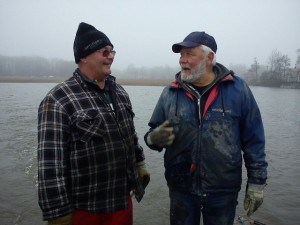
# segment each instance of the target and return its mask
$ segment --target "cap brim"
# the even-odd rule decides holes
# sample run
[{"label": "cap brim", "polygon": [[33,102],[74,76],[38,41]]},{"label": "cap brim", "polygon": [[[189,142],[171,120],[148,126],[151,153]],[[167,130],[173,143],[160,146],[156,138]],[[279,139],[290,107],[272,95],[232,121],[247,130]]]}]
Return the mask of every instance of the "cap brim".
[{"label": "cap brim", "polygon": [[180,52],[182,47],[185,47],[190,48],[195,47],[200,45],[199,43],[191,42],[184,41],[176,44],[174,44],[173,43],[172,50],[174,53],[178,53]]}]

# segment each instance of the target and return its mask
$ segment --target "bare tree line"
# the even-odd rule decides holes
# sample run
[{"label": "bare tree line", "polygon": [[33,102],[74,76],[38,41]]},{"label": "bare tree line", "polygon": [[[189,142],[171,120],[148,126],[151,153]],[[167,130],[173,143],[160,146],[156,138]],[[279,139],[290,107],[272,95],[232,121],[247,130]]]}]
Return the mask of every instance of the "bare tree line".
[{"label": "bare tree line", "polygon": [[[232,64],[228,67],[236,73],[236,74],[244,78],[250,85],[275,86],[280,86],[283,84],[290,82],[299,82],[300,72],[300,48],[297,51],[297,57],[295,66],[291,66],[291,61],[288,55],[283,54],[276,50],[275,50],[270,54],[267,65],[260,64],[256,57],[248,69],[245,64],[237,65]],[[0,54],[0,77],[10,77],[12,76],[38,78],[47,78],[51,77],[58,78],[65,78],[70,77],[77,66],[73,61],[67,61],[59,59],[48,59],[37,56],[21,56],[17,57],[1,56]],[[124,79],[143,79],[168,80],[173,79],[175,74],[180,70],[179,66],[175,67],[171,67],[167,65],[163,66],[150,67],[136,67],[132,64],[123,70],[113,69],[113,74],[119,78]]]},{"label": "bare tree line", "polygon": [[[42,57],[36,56],[23,56],[15,57],[1,56],[0,54],[0,77],[6,77],[11,76],[39,78],[44,77],[48,78],[52,77],[56,78],[69,77],[73,74],[74,71],[77,66],[74,61],[67,61],[59,59],[47,59]],[[173,78],[175,73],[179,71],[179,67],[175,68],[169,67],[168,65],[164,66],[159,66],[150,68],[144,67],[138,68],[131,64],[127,68],[123,70],[113,69],[113,75],[116,74],[116,76],[125,79],[169,79]]]},{"label": "bare tree line", "polygon": [[47,59],[42,57],[36,56],[21,56],[15,57],[1,56],[0,54],[0,76],[17,76],[21,77],[25,76],[36,77],[59,77],[64,76],[62,77],[70,76],[74,70],[75,66],[75,63],[71,61],[66,61],[58,59]]},{"label": "bare tree line", "polygon": [[273,50],[268,59],[268,65],[260,65],[256,58],[255,58],[253,63],[248,71],[244,75],[247,82],[253,85],[270,86],[278,87],[286,85],[293,84],[295,87],[300,88],[300,48],[296,51],[297,53],[297,57],[296,62],[294,66],[291,65],[291,61],[288,55],[284,54],[276,50]]}]

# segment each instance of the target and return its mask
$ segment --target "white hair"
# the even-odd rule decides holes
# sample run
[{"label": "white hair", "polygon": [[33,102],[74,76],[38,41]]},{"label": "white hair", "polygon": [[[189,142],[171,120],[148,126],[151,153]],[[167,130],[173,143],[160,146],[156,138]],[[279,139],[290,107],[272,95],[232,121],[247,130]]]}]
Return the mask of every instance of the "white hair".
[{"label": "white hair", "polygon": [[212,49],[204,45],[200,45],[200,46],[204,52],[206,56],[211,52],[212,54],[213,52],[214,57],[212,63],[212,65],[216,65],[216,56],[215,52],[212,51]]}]

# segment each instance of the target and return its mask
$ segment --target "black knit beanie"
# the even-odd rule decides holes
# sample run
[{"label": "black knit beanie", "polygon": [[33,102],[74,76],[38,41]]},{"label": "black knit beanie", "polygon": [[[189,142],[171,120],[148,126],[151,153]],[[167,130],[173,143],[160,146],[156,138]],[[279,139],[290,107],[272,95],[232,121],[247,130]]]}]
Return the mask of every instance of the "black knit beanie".
[{"label": "black knit beanie", "polygon": [[83,58],[96,51],[108,45],[113,46],[112,44],[106,35],[102,32],[98,30],[94,27],[86,23],[82,22],[81,22],[78,27],[75,38],[73,47],[74,53],[75,61],[78,65],[78,63],[82,57]]}]

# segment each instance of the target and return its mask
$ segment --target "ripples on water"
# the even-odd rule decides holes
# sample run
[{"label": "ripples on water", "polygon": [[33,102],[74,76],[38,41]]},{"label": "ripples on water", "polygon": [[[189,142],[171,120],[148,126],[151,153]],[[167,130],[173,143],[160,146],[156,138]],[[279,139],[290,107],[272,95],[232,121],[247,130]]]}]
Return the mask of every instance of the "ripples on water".
[{"label": "ripples on water", "polygon": [[[0,170],[1,174],[0,187],[0,225],[34,225],[45,224],[41,218],[41,213],[37,203],[36,181],[37,175],[36,149],[37,145],[36,137],[37,117],[37,106],[45,95],[55,84],[14,84],[0,83],[0,148]],[[260,209],[252,217],[268,225],[295,225],[300,219],[299,209],[300,163],[299,142],[300,132],[300,90],[257,87],[251,87],[260,107],[264,122],[267,142],[266,147],[267,158],[269,162],[269,177],[266,189],[264,202]],[[146,191],[146,195],[141,203],[134,203],[134,225],[162,225],[169,224],[169,198],[163,171],[163,154],[149,150],[144,144],[143,135],[148,129],[148,122],[163,87],[124,86],[130,95],[136,116],[135,121],[136,129],[140,138],[140,143],[144,148],[148,168],[151,173],[151,181]],[[245,180],[245,170],[244,173],[244,184],[239,198],[238,215],[244,216],[243,209],[243,204]]]}]

